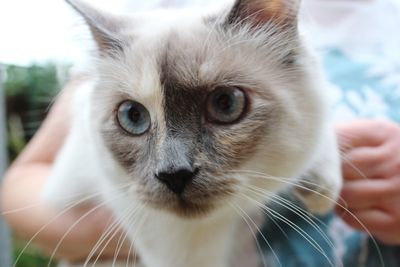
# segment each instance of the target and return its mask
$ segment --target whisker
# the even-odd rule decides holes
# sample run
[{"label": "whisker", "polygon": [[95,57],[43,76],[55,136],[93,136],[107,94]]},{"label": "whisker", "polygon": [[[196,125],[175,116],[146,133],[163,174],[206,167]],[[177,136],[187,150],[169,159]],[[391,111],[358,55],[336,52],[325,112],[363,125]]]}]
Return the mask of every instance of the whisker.
[{"label": "whisker", "polygon": [[[80,204],[102,194],[102,191],[99,190],[98,192],[89,194],[90,195],[84,194],[79,194],[71,195],[63,197],[59,197],[58,196],[57,201],[63,202],[64,199],[65,201],[65,206],[69,206],[70,205],[75,204],[78,202]],[[0,213],[2,216],[11,214],[25,211],[30,209],[33,208],[39,207],[43,205],[43,201],[41,198],[36,204],[28,205],[27,206],[3,211]],[[132,182],[128,182],[126,183],[117,184],[116,187],[119,189],[130,186]]]},{"label": "whisker", "polygon": [[[112,267],[114,267],[115,266],[117,259],[122,248],[124,244],[125,243],[128,236],[128,231],[127,231],[124,229],[121,233],[121,234],[118,240],[117,245],[116,252],[115,250],[113,260]],[[128,220],[132,218],[130,217],[133,217],[134,213],[132,213],[129,217],[128,215]],[[131,251],[127,252],[130,253],[130,252]]]},{"label": "whisker", "polygon": [[[246,188],[261,196],[268,195],[270,201],[272,201],[277,204],[289,210],[298,216],[304,221],[312,227],[323,239],[330,248],[335,251],[336,247],[328,236],[317,223],[317,222],[322,225],[328,230],[328,225],[324,222],[312,214],[290,201],[278,195],[271,193],[267,192],[264,190],[254,187],[254,189],[250,188]],[[340,266],[344,266],[342,262],[340,262]]]},{"label": "whisker", "polygon": [[[242,209],[238,206],[236,207],[239,208],[243,213],[252,223],[257,230],[258,232],[266,243],[272,250],[274,255],[277,256],[274,251],[273,251],[272,246],[268,240],[267,240],[265,236],[254,221],[255,220],[252,220],[250,216]],[[282,267],[281,263],[279,261],[279,265]]]},{"label": "whisker", "polygon": [[303,183],[309,185],[313,187],[320,188],[323,190],[329,189],[315,182],[301,180],[301,183],[295,181],[299,179],[297,179],[285,177],[281,177],[269,175],[261,172],[250,170],[231,170],[233,171],[229,171],[229,172],[242,174],[241,173],[247,174],[245,175],[251,174],[254,176],[258,176],[263,177],[267,179],[275,180],[281,182],[281,181],[286,182],[296,187],[299,186],[303,186]]},{"label": "whisker", "polygon": [[[88,264],[90,260],[103,243],[105,243],[100,251],[97,256],[92,266],[93,267],[99,259],[101,255],[112,240],[118,232],[119,229],[122,222],[127,218],[133,217],[137,212],[139,209],[139,207],[135,207],[131,209],[131,208],[132,207],[128,206],[123,213],[125,214],[125,216],[119,218],[112,223],[102,235],[95,245],[92,249],[90,253],[85,262],[84,267]],[[109,239],[106,241],[107,237]]]},{"label": "whisker", "polygon": [[[92,265],[92,267],[94,267],[99,259],[101,255],[104,251],[111,241],[115,236],[118,232],[119,229],[121,224],[124,219],[125,218],[129,218],[134,216],[137,211],[138,211],[139,207],[136,207],[132,209],[129,207],[125,210],[130,210],[132,211],[127,211],[125,217],[123,217],[115,221],[115,225],[111,228],[115,228],[114,229],[110,229],[103,239],[102,241],[98,242],[99,244],[96,248],[92,249],[92,251],[96,251],[105,240],[107,237],[108,239],[108,241],[104,244],[102,249],[101,249]],[[109,238],[110,234],[114,231],[114,233]],[[115,252],[114,255],[114,260],[116,259],[115,256]]]},{"label": "whisker", "polygon": [[278,212],[267,206],[253,199],[246,195],[242,194],[240,195],[244,197],[258,205],[263,211],[268,213],[272,216],[280,220],[285,223],[293,229],[299,234],[325,258],[332,267],[334,267],[334,265],[329,258],[322,248],[314,238],[313,238],[306,232],[300,227],[288,219],[283,216]]},{"label": "whisker", "polygon": [[341,156],[342,160],[346,162],[353,170],[357,172],[358,175],[360,175],[360,177],[366,180],[370,180],[369,179],[358,167],[353,164],[345,154],[341,154]]},{"label": "whisker", "polygon": [[[256,235],[253,230],[250,224],[244,216],[238,209],[238,206],[234,203],[228,202],[228,203],[236,212],[244,221],[248,227],[251,232],[252,235],[256,242],[256,245],[260,255],[264,267],[267,267],[267,265],[264,258],[263,251],[260,245]],[[275,256],[279,263],[279,260],[276,255],[274,252],[274,254]],[[273,250],[269,244],[270,243],[267,243],[271,249],[273,252]],[[283,266],[281,265],[280,265],[281,267]]]},{"label": "whisker", "polygon": [[[345,205],[346,202],[340,196],[339,198],[344,204],[344,205],[339,202],[324,195],[319,192],[296,183],[291,181],[288,181],[288,178],[285,178],[270,176],[258,172],[250,171],[246,171],[236,170],[232,172],[238,174],[242,173],[248,175],[248,176],[252,174],[252,177],[257,177],[261,178],[274,180],[280,182],[281,182],[297,187],[311,192],[319,195],[331,201],[346,212],[359,223],[362,228],[367,234],[371,239],[376,250],[378,254],[379,260],[381,264],[381,266],[385,266],[384,263],[383,256],[381,251],[376,240],[368,229]],[[313,186],[318,187],[316,186],[321,187],[321,186],[311,183]]]},{"label": "whisker", "polygon": [[[136,238],[135,237],[140,230],[140,229],[146,221],[146,217],[143,216],[141,219],[143,221],[137,225],[135,233],[133,233],[133,240],[131,242],[130,249],[129,247],[129,252],[126,264],[126,267],[128,267],[128,265],[130,257],[131,252],[135,253],[134,254],[134,267],[136,266],[137,258],[137,254],[134,250],[133,246]],[[145,208],[146,204],[147,203],[143,203],[142,205],[142,209]]]},{"label": "whisker", "polygon": [[[93,195],[90,195],[86,197],[73,204],[68,207],[67,207],[61,211],[49,221],[44,225],[30,238],[21,251],[16,258],[14,262],[13,267],[16,267],[21,257],[28,247],[39,234],[46,228],[58,219],[63,215],[75,207],[76,207],[94,197]],[[38,206],[40,205],[35,205]]]},{"label": "whisker", "polygon": [[[98,252],[96,258],[93,262],[91,266],[92,267],[94,267],[101,255],[104,251],[111,241],[115,236],[120,228],[120,225],[121,219],[119,218],[112,223],[107,227],[91,250],[87,258],[86,259],[83,267],[87,266],[94,255],[99,249],[102,244],[104,244],[103,245],[102,249]],[[129,208],[128,207],[125,211],[129,210]]]},{"label": "whisker", "polygon": [[292,212],[298,216],[306,222],[323,237],[324,241],[333,249],[335,248],[333,243],[320,227],[318,225],[315,221],[316,221],[322,225],[327,229],[328,225],[317,217],[311,213],[292,202],[278,195],[256,187],[249,185],[247,189],[251,190],[252,192],[257,193],[261,196],[267,195],[271,201],[287,209]]},{"label": "whisker", "polygon": [[125,231],[121,231],[117,242],[117,246],[114,252],[113,258],[112,267],[115,267],[115,265],[122,249],[123,244],[126,242],[127,234],[127,232]]},{"label": "whisker", "polygon": [[55,247],[49,259],[49,263],[48,263],[47,267],[50,267],[50,265],[57,251],[61,245],[64,240],[71,231],[83,220],[95,211],[104,206],[110,202],[115,200],[119,198],[117,197],[122,197],[122,193],[121,195],[112,199],[110,199],[99,204],[94,207],[84,214],[77,220],[73,223],[63,235]]},{"label": "whisker", "polygon": [[[114,257],[112,266],[114,266],[118,257],[118,255],[120,252],[120,251],[128,236],[128,231],[124,230],[123,235],[121,235],[121,237],[124,236],[121,242],[119,241],[118,240],[119,245],[117,248],[116,253],[114,253]],[[141,211],[144,207],[144,205],[140,205],[142,206],[137,207],[137,209],[129,215],[126,218],[127,221],[131,221],[131,220],[135,221],[135,215]],[[133,249],[133,241],[130,241],[130,245],[128,253],[127,262],[128,264],[129,260],[130,254]],[[139,223],[135,223],[132,223],[132,225],[139,225]],[[137,219],[136,217],[136,221],[139,221],[138,217]]]},{"label": "whisker", "polygon": [[265,214],[268,218],[268,219],[272,221],[273,223],[280,231],[284,236],[286,239],[286,240],[290,242],[289,236],[287,234],[284,230],[279,224],[274,217],[273,217],[269,214]]},{"label": "whisker", "polygon": [[[89,264],[90,260],[94,257],[95,253],[97,252],[97,256],[96,257],[94,261],[92,263],[91,267],[94,267],[98,261],[108,245],[118,232],[118,230],[120,226],[118,220],[116,220],[109,226],[107,228],[102,234],[99,239],[94,246],[85,261],[84,266],[85,267]],[[97,250],[101,247],[102,243],[103,245],[99,252],[98,253]]]},{"label": "whisker", "polygon": [[[239,171],[233,171],[239,174],[242,172],[242,173],[252,177],[252,178],[267,179],[280,182],[283,183],[293,186],[296,188],[302,189],[318,195],[332,202],[333,203],[340,204],[337,200],[327,196],[318,191],[311,188],[309,188],[303,185],[303,183],[311,185],[314,187],[322,189],[321,191],[328,191],[329,188],[320,185],[312,182],[301,180],[301,182],[297,183],[293,181],[292,181],[288,178],[274,176],[270,176],[265,174],[260,173],[251,171],[243,171],[237,170]],[[343,198],[339,196],[339,200],[341,200],[344,204],[345,202]]]}]

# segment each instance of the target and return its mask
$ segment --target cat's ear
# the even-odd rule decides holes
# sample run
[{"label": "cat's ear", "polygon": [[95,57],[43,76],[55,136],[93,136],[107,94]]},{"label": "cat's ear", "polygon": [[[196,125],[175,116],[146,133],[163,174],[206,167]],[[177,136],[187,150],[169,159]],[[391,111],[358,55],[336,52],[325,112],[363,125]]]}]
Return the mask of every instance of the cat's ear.
[{"label": "cat's ear", "polygon": [[101,55],[113,55],[123,51],[125,40],[122,31],[125,27],[126,22],[122,18],[117,18],[103,11],[99,10],[80,0],[65,0],[68,4],[74,8],[83,18],[87,24],[98,47]]},{"label": "cat's ear", "polygon": [[257,27],[270,23],[284,27],[292,27],[297,28],[297,17],[300,4],[300,0],[236,0],[225,21],[226,25],[232,25],[236,26],[245,23]]}]

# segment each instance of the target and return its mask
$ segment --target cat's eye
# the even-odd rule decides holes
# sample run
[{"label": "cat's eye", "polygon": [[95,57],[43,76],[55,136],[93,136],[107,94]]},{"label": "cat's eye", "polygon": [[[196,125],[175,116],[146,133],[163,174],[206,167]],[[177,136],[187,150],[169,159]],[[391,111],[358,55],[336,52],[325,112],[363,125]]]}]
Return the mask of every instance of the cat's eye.
[{"label": "cat's eye", "polygon": [[206,105],[207,115],[206,113],[207,120],[214,123],[225,124],[230,124],[236,122],[244,114],[247,104],[247,100],[246,95],[244,91],[236,87],[220,87],[211,92],[207,99]]},{"label": "cat's eye", "polygon": [[151,120],[150,115],[148,111],[142,104],[132,101],[123,101],[119,106],[117,112],[117,119],[119,124],[121,128],[130,134],[137,136],[143,134],[149,130],[151,124]]}]

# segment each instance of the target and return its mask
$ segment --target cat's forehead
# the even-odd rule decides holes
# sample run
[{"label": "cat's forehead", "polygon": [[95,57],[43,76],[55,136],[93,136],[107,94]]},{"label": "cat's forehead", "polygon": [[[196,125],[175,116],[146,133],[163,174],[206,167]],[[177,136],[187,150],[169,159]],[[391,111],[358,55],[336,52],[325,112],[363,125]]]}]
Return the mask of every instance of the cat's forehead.
[{"label": "cat's forehead", "polygon": [[[111,78],[115,82],[119,82],[123,90],[130,94],[143,97],[149,97],[159,92],[161,87],[165,81],[173,82],[178,85],[176,88],[182,88],[186,90],[193,88],[210,84],[217,80],[213,77],[224,70],[217,61],[216,53],[219,49],[213,41],[211,30],[204,17],[199,16],[198,19],[192,18],[183,18],[181,22],[173,19],[159,28],[150,21],[149,28],[154,27],[158,30],[147,29],[146,34],[135,33],[132,41],[128,46],[124,48],[124,53],[116,58],[106,58],[101,60],[100,73],[106,73],[104,77],[110,77],[110,71],[114,73]],[[182,21],[188,22],[182,24]]]},{"label": "cat's forehead", "polygon": [[121,86],[116,86],[117,91],[123,91],[135,100],[154,106],[151,102],[155,97],[164,97],[166,91],[191,91],[192,95],[187,97],[196,98],[199,91],[207,92],[218,86],[256,87],[261,84],[265,89],[265,81],[276,73],[280,65],[279,61],[282,56],[276,54],[278,44],[273,40],[277,38],[265,38],[268,33],[260,37],[247,30],[235,32],[225,29],[221,21],[211,13],[164,10],[135,17],[136,26],[132,26],[132,37],[118,57],[105,59],[100,70],[100,74],[104,73],[106,77],[110,77]]}]

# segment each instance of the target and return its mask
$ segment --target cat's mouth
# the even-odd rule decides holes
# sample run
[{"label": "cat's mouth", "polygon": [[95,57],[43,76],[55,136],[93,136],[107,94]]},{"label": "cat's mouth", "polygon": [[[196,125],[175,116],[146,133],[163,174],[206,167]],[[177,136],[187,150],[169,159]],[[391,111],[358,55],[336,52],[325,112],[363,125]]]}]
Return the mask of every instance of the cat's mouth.
[{"label": "cat's mouth", "polygon": [[215,194],[215,192],[201,192],[202,194],[198,192],[194,193],[192,192],[180,195],[172,194],[168,192],[163,192],[156,197],[154,195],[145,197],[144,202],[153,207],[154,209],[168,212],[187,219],[194,218],[204,217],[208,216],[215,211],[219,209],[217,208],[222,205],[223,200],[226,199],[231,191],[230,189],[226,189],[226,191]]},{"label": "cat's mouth", "polygon": [[147,200],[146,202],[154,208],[160,210],[166,211],[184,218],[196,218],[206,216],[211,213],[215,209],[215,205],[214,201],[209,200],[195,201],[189,199],[189,198],[182,196],[176,196],[172,199],[168,197],[168,201],[163,201],[158,199],[156,200]]},{"label": "cat's mouth", "polygon": [[224,202],[236,192],[238,180],[232,178],[222,177],[203,176],[203,178],[195,180],[188,184],[182,192],[176,192],[163,183],[143,184],[137,192],[143,202],[157,210],[165,211],[184,218],[195,218],[207,216],[216,211],[220,206],[224,206]]},{"label": "cat's mouth", "polygon": [[213,208],[214,210],[214,205],[210,203],[196,203],[182,199],[179,199],[175,204],[168,207],[167,206],[167,210],[178,215],[182,217],[189,218],[196,217],[194,218],[205,216],[212,212]]}]

